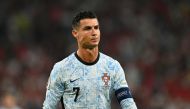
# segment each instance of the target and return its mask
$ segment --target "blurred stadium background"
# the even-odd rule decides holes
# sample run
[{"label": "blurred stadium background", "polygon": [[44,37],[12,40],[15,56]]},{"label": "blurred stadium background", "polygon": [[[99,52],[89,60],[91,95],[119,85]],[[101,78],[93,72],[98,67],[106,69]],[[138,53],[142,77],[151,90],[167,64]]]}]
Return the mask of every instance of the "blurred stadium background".
[{"label": "blurred stadium background", "polygon": [[[11,109],[41,109],[45,94],[47,80],[54,63],[61,60],[76,50],[76,43],[71,34],[71,20],[74,14],[80,10],[92,10],[96,12],[100,22],[101,30],[101,43],[100,45],[101,51],[111,56],[120,61],[126,72],[127,80],[135,100],[139,109],[189,109],[190,105],[190,0],[122,0],[118,1],[112,0],[82,0],[0,0],[0,109],[9,109],[11,108],[2,108],[8,106],[14,106]],[[112,109],[121,109],[114,98],[112,105]]]}]

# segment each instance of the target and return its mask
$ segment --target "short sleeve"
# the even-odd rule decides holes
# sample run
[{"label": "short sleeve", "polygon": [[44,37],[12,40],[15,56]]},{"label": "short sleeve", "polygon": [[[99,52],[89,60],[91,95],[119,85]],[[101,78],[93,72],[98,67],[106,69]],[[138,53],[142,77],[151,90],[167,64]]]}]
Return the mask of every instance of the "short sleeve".
[{"label": "short sleeve", "polygon": [[115,73],[114,78],[114,90],[117,90],[123,87],[128,87],[128,86],[127,82],[125,78],[125,74],[123,69],[118,61],[116,61],[115,66],[115,70],[114,68]]},{"label": "short sleeve", "polygon": [[61,98],[63,94],[64,89],[64,85],[61,79],[61,73],[62,73],[61,69],[61,65],[59,64],[55,64],[50,74],[50,76],[48,80],[48,84],[47,87],[45,100],[43,105],[43,109],[56,109],[57,105]]},{"label": "short sleeve", "polygon": [[119,63],[120,62],[116,61],[115,70],[115,80],[114,84],[115,82],[114,86],[115,92],[116,97],[122,108],[123,109],[137,109],[136,105],[134,101],[129,88],[127,82],[125,78],[125,74],[123,69]]}]

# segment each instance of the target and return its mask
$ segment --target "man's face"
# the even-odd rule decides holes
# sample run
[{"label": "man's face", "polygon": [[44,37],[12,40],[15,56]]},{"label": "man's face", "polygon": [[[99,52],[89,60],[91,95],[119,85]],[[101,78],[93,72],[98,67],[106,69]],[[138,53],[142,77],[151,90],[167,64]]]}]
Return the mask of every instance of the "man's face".
[{"label": "man's face", "polygon": [[72,31],[74,37],[76,37],[77,41],[79,46],[86,49],[92,49],[98,46],[100,39],[100,33],[98,21],[96,18],[92,18],[94,19],[84,19],[80,20],[80,23],[78,27]]}]

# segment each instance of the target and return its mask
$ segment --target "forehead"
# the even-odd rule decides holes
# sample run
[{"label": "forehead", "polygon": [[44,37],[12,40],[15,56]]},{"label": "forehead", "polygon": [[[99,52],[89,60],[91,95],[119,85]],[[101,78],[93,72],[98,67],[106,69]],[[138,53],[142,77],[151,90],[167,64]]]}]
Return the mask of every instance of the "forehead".
[{"label": "forehead", "polygon": [[87,19],[89,18],[80,20],[80,25],[81,27],[88,26],[94,26],[99,25],[97,18],[89,19],[91,18]]}]

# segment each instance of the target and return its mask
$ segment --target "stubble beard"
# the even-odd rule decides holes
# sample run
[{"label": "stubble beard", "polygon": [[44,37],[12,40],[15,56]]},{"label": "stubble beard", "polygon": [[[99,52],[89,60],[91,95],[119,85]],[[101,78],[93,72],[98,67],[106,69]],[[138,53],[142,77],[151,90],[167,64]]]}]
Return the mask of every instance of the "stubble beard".
[{"label": "stubble beard", "polygon": [[93,44],[95,45],[89,44],[84,44],[83,43],[82,48],[86,49],[90,49],[91,50],[99,46],[97,45],[99,44]]}]

